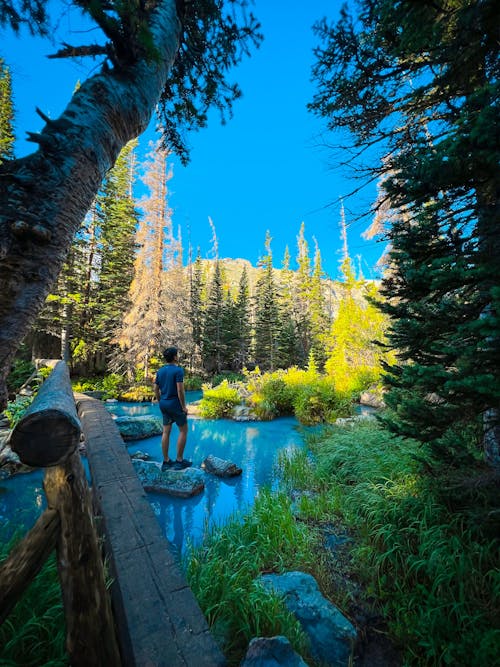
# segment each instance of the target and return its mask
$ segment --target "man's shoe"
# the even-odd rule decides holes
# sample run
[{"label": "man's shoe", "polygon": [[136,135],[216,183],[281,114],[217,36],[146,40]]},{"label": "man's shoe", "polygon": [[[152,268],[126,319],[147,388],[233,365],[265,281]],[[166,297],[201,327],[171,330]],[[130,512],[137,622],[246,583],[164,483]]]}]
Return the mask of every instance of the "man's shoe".
[{"label": "man's shoe", "polygon": [[163,461],[162,465],[161,466],[161,471],[164,472],[169,469],[171,469],[174,465],[174,461],[170,460],[168,461]]},{"label": "man's shoe", "polygon": [[174,470],[182,470],[192,466],[192,462],[188,460],[184,459],[181,460],[183,461],[175,461],[175,462],[173,466]]}]

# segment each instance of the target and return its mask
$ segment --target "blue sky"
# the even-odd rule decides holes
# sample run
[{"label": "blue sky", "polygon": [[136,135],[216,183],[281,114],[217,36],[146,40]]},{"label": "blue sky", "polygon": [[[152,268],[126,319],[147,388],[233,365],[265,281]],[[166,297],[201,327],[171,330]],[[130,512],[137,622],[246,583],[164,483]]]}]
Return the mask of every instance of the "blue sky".
[{"label": "blue sky", "polygon": [[[312,32],[313,23],[324,16],[336,19],[341,5],[340,0],[315,0],[297,3],[281,0],[255,0],[254,11],[261,23],[264,41],[260,49],[230,74],[243,90],[243,98],[235,103],[233,119],[222,127],[214,113],[208,127],[190,136],[191,163],[185,168],[173,157],[174,172],[169,203],[174,213],[174,226],[181,225],[184,242],[200,247],[202,256],[210,256],[210,215],[216,227],[220,257],[247,258],[254,266],[263,253],[266,230],[271,232],[275,265],[280,266],[286,244],[294,258],[296,252],[296,238],[302,221],[313,254],[313,236],[318,240],[325,271],[333,278],[338,277],[341,244],[339,199],[360,185],[345,169],[337,168],[331,150],[321,147],[326,143],[339,143],[342,137],[324,135],[325,123],[307,112],[306,105],[313,98],[314,86],[310,81],[315,39]],[[33,145],[24,141],[25,132],[39,130],[43,123],[34,111],[36,106],[55,119],[64,109],[78,80],[83,80],[92,74],[96,66],[94,61],[47,60],[46,55],[56,50],[49,41],[30,38],[26,33],[18,38],[0,30],[0,54],[11,68],[16,110],[17,156],[33,151]],[[376,277],[373,268],[384,247],[374,240],[366,241],[360,236],[371,221],[370,216],[358,221],[357,215],[367,212],[375,196],[374,185],[345,202],[350,255],[361,264],[365,277]],[[61,19],[54,38],[72,43],[89,41],[87,34],[74,33],[82,27],[78,12],[73,11]],[[140,150],[145,153],[155,132],[153,124],[140,139]]]}]

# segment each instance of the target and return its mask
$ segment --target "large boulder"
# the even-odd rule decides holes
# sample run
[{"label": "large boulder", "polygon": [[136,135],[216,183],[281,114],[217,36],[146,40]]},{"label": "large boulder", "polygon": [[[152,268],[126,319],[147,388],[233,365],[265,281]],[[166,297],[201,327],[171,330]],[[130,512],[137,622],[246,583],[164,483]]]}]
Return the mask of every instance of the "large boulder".
[{"label": "large boulder", "polygon": [[126,441],[139,440],[162,434],[163,428],[162,422],[160,418],[146,415],[147,416],[120,416],[116,417],[115,421],[122,437]]},{"label": "large boulder", "polygon": [[259,582],[269,591],[283,596],[285,605],[296,617],[310,641],[310,651],[313,658],[322,665],[332,667],[347,667],[357,636],[356,630],[352,623],[329,601],[321,594],[316,581],[311,575],[300,572],[289,572],[280,575],[276,574],[266,574],[259,577]]},{"label": "large boulder", "polygon": [[277,636],[269,638],[261,637],[252,639],[250,643],[244,660],[241,662],[240,667],[308,667],[300,655],[296,653],[287,638],[283,636]]},{"label": "large boulder", "polygon": [[186,498],[194,496],[200,493],[204,490],[204,472],[197,468],[189,468],[181,471],[169,470],[162,472],[160,464],[153,462],[149,462],[136,459],[132,459],[133,465],[137,473],[143,487],[147,491],[161,493],[177,497]]},{"label": "large boulder", "polygon": [[362,405],[371,407],[379,409],[386,407],[383,398],[383,394],[378,390],[367,390],[360,393],[359,403]]},{"label": "large boulder", "polygon": [[240,475],[242,473],[242,469],[232,462],[209,454],[200,466],[208,473],[210,473],[220,477],[232,477]]}]

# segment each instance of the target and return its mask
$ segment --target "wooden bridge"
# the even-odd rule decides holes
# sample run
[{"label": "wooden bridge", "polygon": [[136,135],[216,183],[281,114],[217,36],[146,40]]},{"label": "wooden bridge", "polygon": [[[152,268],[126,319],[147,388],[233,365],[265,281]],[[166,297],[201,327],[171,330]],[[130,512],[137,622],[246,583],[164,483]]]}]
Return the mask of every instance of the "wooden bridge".
[{"label": "wooden bridge", "polygon": [[[139,481],[115,423],[100,401],[72,392],[67,365],[60,360],[11,435],[10,445],[24,464],[46,468],[44,483],[48,507],[33,527],[0,566],[0,624],[4,620],[55,548],[67,627],[67,649],[72,667],[196,667],[225,665],[226,661],[211,635],[204,617],[161,530],[147,497]],[[82,433],[84,438],[91,476],[90,491],[78,449]],[[110,595],[106,589],[103,557],[111,578]]]}]

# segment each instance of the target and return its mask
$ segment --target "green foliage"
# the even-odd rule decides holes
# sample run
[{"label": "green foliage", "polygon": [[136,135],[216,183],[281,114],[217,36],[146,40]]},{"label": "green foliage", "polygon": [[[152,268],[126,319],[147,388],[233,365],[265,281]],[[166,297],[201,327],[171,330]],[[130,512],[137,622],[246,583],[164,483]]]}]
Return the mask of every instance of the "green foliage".
[{"label": "green foliage", "polygon": [[[51,556],[6,620],[0,627],[0,663],[6,667],[38,667],[42,666],[63,667],[70,665],[65,650],[65,621],[55,556]],[[0,539],[0,561],[6,557],[21,536],[18,534],[10,540]]]},{"label": "green foliage", "polygon": [[187,575],[189,583],[214,633],[230,663],[234,665],[241,663],[251,637],[285,635],[297,651],[307,657],[305,639],[298,623],[276,596],[268,593],[254,582],[260,573],[271,571],[281,572],[291,569],[311,570],[316,558],[316,543],[305,525],[295,521],[291,511],[289,498],[283,494],[274,495],[265,490],[258,495],[250,513],[243,517],[236,516],[223,527],[212,529],[201,548],[192,550],[187,559]]},{"label": "green foliage", "polygon": [[350,129],[356,155],[363,156],[367,147],[379,143],[385,150],[379,166],[366,174],[380,177],[381,195],[376,205],[381,234],[392,247],[382,291],[386,299],[381,308],[392,320],[387,343],[398,355],[398,360],[389,360],[385,381],[390,390],[387,399],[393,411],[387,423],[396,434],[416,436],[429,443],[436,458],[452,461],[454,451],[448,447],[454,428],[467,428],[485,413],[498,408],[500,397],[500,300],[498,294],[498,269],[500,262],[498,231],[499,135],[496,131],[499,117],[497,100],[499,93],[497,27],[498,3],[493,0],[442,3],[360,0],[354,17],[346,5],[335,25],[323,20],[315,28],[321,40],[313,75],[319,87],[310,108],[327,120],[329,129]]},{"label": "green foliage", "polygon": [[[14,141],[15,141],[13,124],[14,118],[14,108],[12,96],[12,84],[10,70],[0,56],[0,164],[7,159],[12,159],[14,156]],[[0,7],[0,23],[1,25],[2,10]]]},{"label": "green foliage", "polygon": [[18,423],[33,400],[34,396],[17,396],[14,402],[8,402],[7,407],[4,412],[8,419],[10,427],[12,428]]},{"label": "green foliage", "polygon": [[240,373],[234,372],[224,372],[216,375],[211,379],[211,385],[215,387],[221,384],[225,380],[230,383],[236,383],[241,381],[244,379],[244,375]]},{"label": "green foliage", "polygon": [[186,373],[184,377],[184,382],[185,390],[188,391],[201,390],[204,382],[204,380],[201,376],[188,374]]},{"label": "green foliage", "polygon": [[154,398],[154,393],[153,388],[149,385],[142,385],[138,386],[135,386],[120,394],[120,400],[127,401],[152,401]]},{"label": "green foliage", "polygon": [[77,380],[72,382],[73,391],[77,392],[94,391],[100,391],[104,392],[103,399],[110,398],[118,399],[127,388],[127,382],[125,378],[119,374],[113,373],[103,377],[85,378],[80,378]]},{"label": "green foliage", "polygon": [[247,382],[246,391],[250,392],[247,402],[260,419],[272,419],[278,416],[294,414],[301,423],[307,425],[333,421],[340,416],[348,416],[352,411],[352,402],[351,395],[345,392],[338,392],[330,379],[317,372],[314,362],[310,363],[308,370],[303,370],[293,367],[287,370],[279,370],[272,373],[261,374],[258,368],[254,371],[246,373]]},{"label": "green foliage", "polygon": [[350,415],[352,411],[352,402],[350,394],[338,392],[328,378],[322,378],[313,383],[305,385],[297,392],[294,402],[294,407],[295,415],[302,424],[310,425],[327,422],[333,422],[339,417],[345,417]]},{"label": "green foliage", "polygon": [[9,392],[16,392],[32,374],[35,370],[35,367],[31,360],[23,359],[15,359],[12,369],[7,377],[7,385]]},{"label": "green foliage", "polygon": [[200,403],[200,413],[203,418],[212,419],[222,418],[230,416],[232,411],[235,406],[241,403],[241,398],[236,388],[230,386],[227,380],[223,380],[217,387],[213,388],[209,385],[203,385],[203,397]]},{"label": "green foliage", "polygon": [[445,467],[428,477],[421,473],[429,468],[430,459],[419,442],[394,436],[371,420],[348,427],[329,427],[307,439],[315,456],[314,463],[301,452],[295,462],[282,462],[290,488],[316,489],[320,496],[313,501],[304,498],[300,505],[301,517],[330,522],[334,515],[356,535],[356,546],[352,553],[354,576],[362,580],[367,594],[382,600],[391,630],[405,651],[405,664],[428,665],[459,664],[467,667],[494,662],[500,634],[495,618],[500,602],[500,580],[498,575],[499,519],[500,506],[494,480],[482,468],[466,467],[458,473]]}]

